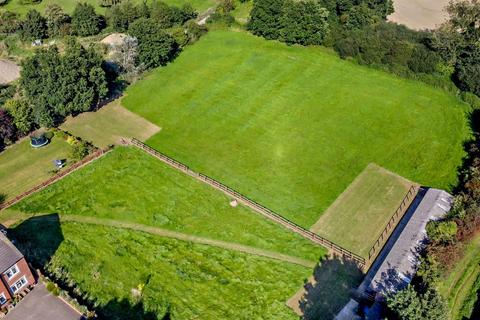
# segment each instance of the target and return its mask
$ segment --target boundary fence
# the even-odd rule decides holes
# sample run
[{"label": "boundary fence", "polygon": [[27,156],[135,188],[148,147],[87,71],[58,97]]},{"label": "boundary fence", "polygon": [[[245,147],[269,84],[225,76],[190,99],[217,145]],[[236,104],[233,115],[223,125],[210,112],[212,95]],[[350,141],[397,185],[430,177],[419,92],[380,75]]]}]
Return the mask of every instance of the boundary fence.
[{"label": "boundary fence", "polygon": [[362,268],[366,266],[366,259],[330,241],[320,236],[315,233],[300,226],[252,200],[231,188],[208,176],[194,171],[184,164],[171,158],[136,139],[133,138],[129,141],[124,140],[124,143],[130,143],[171,166],[221,191],[266,217],[271,220],[281,225],[311,241],[323,246],[337,254],[356,263]]},{"label": "boundary fence", "polygon": [[37,185],[25,192],[11,199],[0,204],[0,211],[9,207],[13,205],[28,196],[46,187],[63,178],[74,171],[97,159],[105,154],[111,150],[106,149],[104,150],[98,150],[87,156],[81,160],[75,163],[56,174],[51,177],[45,181]]},{"label": "boundary fence", "polygon": [[403,199],[401,203],[392,216],[369,252],[368,261],[372,262],[376,257],[381,250],[400,220],[402,219],[409,207],[412,202],[416,196],[421,186],[415,184],[410,187],[409,190]]}]

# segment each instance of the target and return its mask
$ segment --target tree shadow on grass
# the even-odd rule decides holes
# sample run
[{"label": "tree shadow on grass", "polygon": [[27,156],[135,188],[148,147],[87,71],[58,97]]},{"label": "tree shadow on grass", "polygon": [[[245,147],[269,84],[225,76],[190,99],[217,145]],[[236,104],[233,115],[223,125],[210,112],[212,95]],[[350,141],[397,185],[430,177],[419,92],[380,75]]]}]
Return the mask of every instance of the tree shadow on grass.
[{"label": "tree shadow on grass", "polygon": [[132,319],[141,320],[169,320],[172,312],[168,309],[160,314],[146,310],[142,301],[134,302],[127,299],[112,299],[105,304],[99,303],[89,294],[80,291],[70,277],[67,270],[61,268],[56,270],[54,275],[46,269],[49,263],[64,239],[58,214],[51,214],[46,215],[33,217],[25,220],[13,228],[8,230],[8,236],[17,247],[24,255],[29,263],[36,269],[53,279],[61,289],[66,291],[82,305],[86,306],[90,310],[95,310],[98,317],[97,319],[120,320],[128,320]]},{"label": "tree shadow on grass", "polygon": [[342,259],[334,256],[321,262],[314,270],[314,281],[305,285],[305,293],[300,303],[300,309],[303,313],[306,320],[321,319],[333,319],[338,312],[347,304],[351,297],[354,290],[359,284],[363,276],[362,272],[354,262]]},{"label": "tree shadow on grass", "polygon": [[6,194],[0,193],[0,206],[5,202],[7,197]]}]

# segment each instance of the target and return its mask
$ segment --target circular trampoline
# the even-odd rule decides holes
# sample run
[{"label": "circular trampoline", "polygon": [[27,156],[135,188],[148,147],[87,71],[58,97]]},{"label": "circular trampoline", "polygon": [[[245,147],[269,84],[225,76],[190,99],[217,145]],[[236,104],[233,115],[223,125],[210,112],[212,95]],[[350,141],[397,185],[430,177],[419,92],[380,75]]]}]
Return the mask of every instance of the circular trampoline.
[{"label": "circular trampoline", "polygon": [[30,143],[33,148],[39,148],[48,144],[49,141],[48,140],[44,135],[39,135],[41,136],[31,136],[31,141]]}]

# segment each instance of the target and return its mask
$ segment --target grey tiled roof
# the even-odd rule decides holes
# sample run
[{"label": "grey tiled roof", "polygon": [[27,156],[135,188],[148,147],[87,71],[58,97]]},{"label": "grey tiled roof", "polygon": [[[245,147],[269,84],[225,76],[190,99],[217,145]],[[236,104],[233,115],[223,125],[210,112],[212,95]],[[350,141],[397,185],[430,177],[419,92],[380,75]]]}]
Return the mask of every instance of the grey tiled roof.
[{"label": "grey tiled roof", "polygon": [[21,259],[23,256],[19,250],[14,246],[6,236],[0,233],[0,272],[1,274]]}]

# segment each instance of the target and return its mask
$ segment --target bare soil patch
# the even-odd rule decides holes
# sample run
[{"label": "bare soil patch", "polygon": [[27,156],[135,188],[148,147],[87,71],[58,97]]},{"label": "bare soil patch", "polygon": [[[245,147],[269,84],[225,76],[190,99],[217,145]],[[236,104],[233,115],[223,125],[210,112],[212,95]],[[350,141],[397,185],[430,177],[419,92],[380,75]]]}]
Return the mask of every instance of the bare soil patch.
[{"label": "bare soil patch", "polygon": [[0,59],[0,85],[5,84],[7,84],[13,81],[14,81],[20,77],[20,68],[17,64],[12,61],[8,60]]},{"label": "bare soil patch", "polygon": [[394,6],[395,12],[387,18],[388,20],[394,22],[405,25],[410,28],[418,30],[425,29],[435,29],[446,20],[447,15],[444,9],[447,4],[448,4],[449,0],[394,0]]}]

